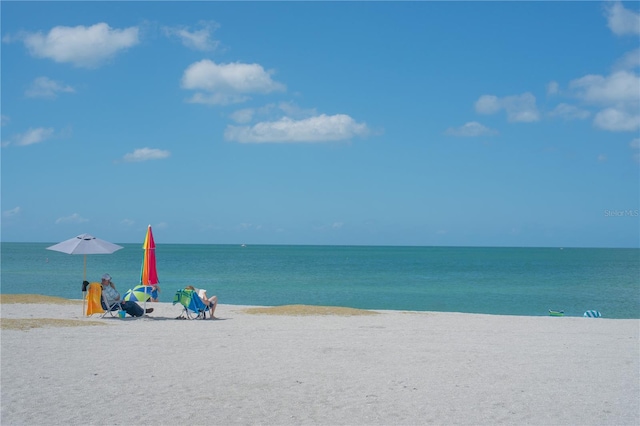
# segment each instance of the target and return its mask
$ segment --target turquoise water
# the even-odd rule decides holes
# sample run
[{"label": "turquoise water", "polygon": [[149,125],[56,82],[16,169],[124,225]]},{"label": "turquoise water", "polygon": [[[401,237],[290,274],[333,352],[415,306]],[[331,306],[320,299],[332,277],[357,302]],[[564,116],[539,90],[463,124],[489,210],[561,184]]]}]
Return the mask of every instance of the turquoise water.
[{"label": "turquoise water", "polygon": [[[548,309],[563,310],[567,316],[581,316],[588,309],[598,310],[607,318],[640,318],[640,250],[636,249],[396,247],[340,246],[262,246],[157,244],[156,252],[161,289],[160,301],[171,302],[177,289],[190,285],[206,289],[226,304],[266,305],[299,304],[345,306],[360,308],[522,315],[548,315]],[[84,257],[45,250],[54,243],[1,243],[1,293],[33,293],[80,299]],[[104,272],[110,272],[121,294],[139,282],[143,251],[140,244],[123,244],[125,248],[112,255],[87,255],[87,279],[96,282]]]}]

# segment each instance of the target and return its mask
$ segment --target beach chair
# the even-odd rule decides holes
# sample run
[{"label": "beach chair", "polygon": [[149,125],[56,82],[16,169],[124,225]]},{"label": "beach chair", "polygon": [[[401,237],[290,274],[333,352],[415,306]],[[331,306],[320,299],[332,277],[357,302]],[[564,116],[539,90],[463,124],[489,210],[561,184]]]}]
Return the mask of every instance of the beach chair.
[{"label": "beach chair", "polygon": [[209,311],[209,307],[205,304],[195,291],[188,289],[183,289],[177,291],[174,297],[173,306],[179,303],[182,305],[183,309],[177,319],[206,319],[206,312]]},{"label": "beach chair", "polygon": [[123,310],[120,302],[116,302],[110,305],[102,291],[102,287],[100,283],[95,282],[89,284],[87,288],[88,289],[87,298],[87,310],[86,315],[90,316],[94,314],[101,314],[102,319],[108,314],[112,316],[116,316],[118,311]]},{"label": "beach chair", "polygon": [[105,308],[103,313],[102,318],[109,314],[110,316],[114,317],[118,315],[118,311],[122,311],[124,310],[122,306],[120,301],[117,301],[111,304],[109,304],[105,296],[102,291],[102,287],[99,283],[100,287],[100,291],[102,300],[102,307]]}]

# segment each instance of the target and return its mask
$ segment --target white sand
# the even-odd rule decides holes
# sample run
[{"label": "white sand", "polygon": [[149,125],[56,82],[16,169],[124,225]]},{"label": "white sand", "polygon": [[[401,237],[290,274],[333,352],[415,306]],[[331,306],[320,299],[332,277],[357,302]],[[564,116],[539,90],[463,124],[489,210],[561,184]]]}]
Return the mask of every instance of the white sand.
[{"label": "white sand", "polygon": [[[636,425],[640,424],[640,321],[583,318],[519,317],[440,313],[409,313],[385,311],[373,316],[282,316],[246,314],[240,306],[220,305],[216,312],[222,321],[175,321],[180,309],[168,303],[155,304],[152,316],[138,319],[96,319],[105,326],[47,327],[25,331],[4,329],[1,334],[1,425],[83,425],[87,424],[186,425],[392,425],[451,424],[492,425],[497,424]],[[80,305],[38,305],[2,304],[1,319],[33,318],[83,319]]]}]

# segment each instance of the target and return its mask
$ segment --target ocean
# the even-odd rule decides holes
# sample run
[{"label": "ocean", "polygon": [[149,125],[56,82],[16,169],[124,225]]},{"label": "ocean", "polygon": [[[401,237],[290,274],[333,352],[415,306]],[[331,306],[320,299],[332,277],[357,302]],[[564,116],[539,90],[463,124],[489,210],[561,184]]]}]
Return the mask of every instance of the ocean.
[{"label": "ocean", "polygon": [[[206,289],[210,295],[215,294],[223,304],[274,306],[288,304],[328,305],[370,309],[458,312],[509,315],[544,316],[551,310],[563,310],[566,316],[582,316],[586,310],[599,310],[605,318],[640,318],[640,249],[427,247],[368,246],[209,245],[157,244],[156,255],[162,302],[172,302],[175,291],[188,285]],[[82,298],[83,257],[45,250],[54,243],[3,243],[1,247],[1,270],[0,291],[5,294],[31,293],[77,299]],[[102,273],[109,272],[121,294],[139,283],[143,252],[141,244],[120,244],[125,248],[110,255],[88,255],[86,261],[87,281],[99,281]]]}]

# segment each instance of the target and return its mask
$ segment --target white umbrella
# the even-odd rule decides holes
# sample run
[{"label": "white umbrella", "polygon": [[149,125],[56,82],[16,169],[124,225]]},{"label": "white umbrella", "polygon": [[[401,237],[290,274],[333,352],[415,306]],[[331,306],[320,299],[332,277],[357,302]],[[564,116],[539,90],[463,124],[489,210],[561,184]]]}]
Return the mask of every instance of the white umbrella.
[{"label": "white umbrella", "polygon": [[[124,247],[97,238],[88,234],[82,234],[75,237],[46,248],[46,249],[76,255],[84,255],[84,270],[83,281],[86,281],[86,254],[110,254]],[[84,313],[84,303],[86,290],[83,285],[83,315]]]}]

